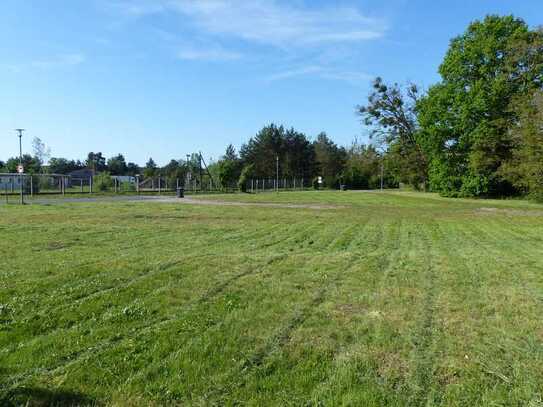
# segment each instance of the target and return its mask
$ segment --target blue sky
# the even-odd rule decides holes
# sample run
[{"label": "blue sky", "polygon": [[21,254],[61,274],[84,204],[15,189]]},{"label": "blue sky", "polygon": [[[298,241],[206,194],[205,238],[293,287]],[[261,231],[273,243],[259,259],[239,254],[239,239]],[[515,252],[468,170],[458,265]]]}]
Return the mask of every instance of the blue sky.
[{"label": "blue sky", "polygon": [[353,110],[367,98],[371,79],[378,75],[389,81],[413,81],[426,87],[438,80],[437,69],[451,38],[463,32],[469,22],[491,13],[517,15],[533,27],[543,24],[543,8],[540,0],[380,0],[339,1],[295,0],[81,0],[3,0],[0,6],[0,74],[2,87],[0,101],[0,160],[17,154],[18,146],[14,128],[26,127],[24,150],[30,151],[30,138],[37,136],[50,146],[53,156],[84,159],[88,151],[102,151],[107,157],[122,152],[128,160],[142,164],[151,156],[160,164],[200,149],[207,158],[219,158],[228,142],[239,146],[266,124],[273,122],[296,128],[311,137],[324,130],[338,143],[348,145],[355,137],[364,141],[367,136]]}]

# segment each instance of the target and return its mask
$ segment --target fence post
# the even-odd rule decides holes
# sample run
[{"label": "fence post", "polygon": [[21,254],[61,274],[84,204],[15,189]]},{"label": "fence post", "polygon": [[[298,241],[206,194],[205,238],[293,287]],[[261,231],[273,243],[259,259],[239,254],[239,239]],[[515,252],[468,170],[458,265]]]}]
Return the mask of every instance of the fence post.
[{"label": "fence post", "polygon": [[63,197],[65,194],[65,177],[63,176],[62,175],[60,179],[61,185],[61,189]]},{"label": "fence post", "polygon": [[136,176],[136,191],[139,195],[139,176]]},{"label": "fence post", "polygon": [[92,194],[93,180],[91,175],[89,178],[89,193]]},{"label": "fence post", "polygon": [[158,192],[160,195],[161,191],[161,178],[159,175],[158,180]]},{"label": "fence post", "polygon": [[33,196],[33,177],[34,176],[30,175],[30,194],[32,198]]}]

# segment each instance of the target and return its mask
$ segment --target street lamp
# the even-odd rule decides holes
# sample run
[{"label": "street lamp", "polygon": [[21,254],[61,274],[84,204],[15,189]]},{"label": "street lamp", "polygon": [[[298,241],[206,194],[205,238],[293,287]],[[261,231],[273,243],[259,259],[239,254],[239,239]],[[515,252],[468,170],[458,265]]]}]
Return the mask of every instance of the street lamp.
[{"label": "street lamp", "polygon": [[279,188],[278,180],[279,174],[279,158],[277,154],[276,156],[276,192],[278,192]]},{"label": "street lamp", "polygon": [[22,159],[22,136],[25,129],[16,129],[14,130],[18,133],[19,141],[19,147],[20,151],[19,158],[19,168],[18,168],[20,184],[20,201],[21,205],[24,205],[24,201],[23,186],[24,174],[23,176],[24,169]]}]

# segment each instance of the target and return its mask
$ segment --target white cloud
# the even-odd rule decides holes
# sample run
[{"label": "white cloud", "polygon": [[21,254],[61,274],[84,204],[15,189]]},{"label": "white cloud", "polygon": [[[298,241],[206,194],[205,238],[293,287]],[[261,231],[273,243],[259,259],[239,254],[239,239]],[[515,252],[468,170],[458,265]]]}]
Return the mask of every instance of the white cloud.
[{"label": "white cloud", "polygon": [[212,48],[206,49],[202,48],[198,49],[194,48],[186,48],[181,50],[177,54],[177,58],[185,60],[194,60],[217,61],[223,61],[236,60],[241,58],[241,54],[234,52],[218,48]]},{"label": "white cloud", "polygon": [[372,40],[382,37],[387,29],[385,23],[379,19],[369,18],[353,7],[341,7],[309,8],[295,7],[288,3],[274,0],[129,0],[115,3],[117,8],[121,8],[125,14],[136,16],[173,11],[189,18],[187,22],[206,34],[226,36],[258,43],[281,47],[286,47]]},{"label": "white cloud", "polygon": [[67,54],[62,54],[51,57],[31,60],[26,63],[19,63],[8,65],[1,65],[13,73],[20,73],[29,69],[52,69],[76,66],[85,62],[86,58],[84,54],[78,53],[71,53]]},{"label": "white cloud", "polygon": [[293,77],[309,75],[314,74],[322,74],[324,68],[317,66],[309,66],[293,69],[287,70],[271,75],[266,79],[269,81],[274,81],[292,78]]},{"label": "white cloud", "polygon": [[363,85],[373,78],[373,76],[365,73],[350,71],[345,71],[324,66],[310,65],[311,66],[302,67],[283,71],[269,76],[267,80],[271,82],[275,81],[288,79],[300,76],[312,76],[330,80],[338,80],[348,82],[354,85]]},{"label": "white cloud", "polygon": [[70,54],[64,54],[53,57],[47,59],[35,60],[30,63],[31,66],[39,68],[54,68],[59,67],[74,66],[82,64],[86,58],[84,54],[78,53],[72,53]]}]

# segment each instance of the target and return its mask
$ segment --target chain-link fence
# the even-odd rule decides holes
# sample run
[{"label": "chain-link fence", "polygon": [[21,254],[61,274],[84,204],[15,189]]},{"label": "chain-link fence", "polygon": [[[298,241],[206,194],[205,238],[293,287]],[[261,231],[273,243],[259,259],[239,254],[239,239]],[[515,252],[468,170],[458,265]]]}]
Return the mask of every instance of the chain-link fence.
[{"label": "chain-link fence", "polygon": [[257,178],[247,181],[245,187],[245,192],[257,193],[273,191],[291,191],[308,189],[312,187],[311,180],[304,178]]}]

